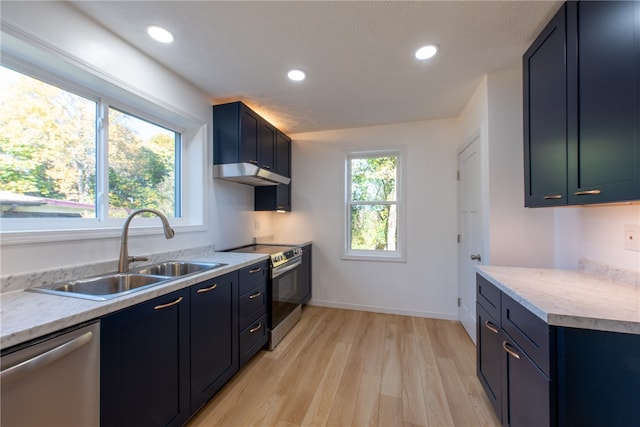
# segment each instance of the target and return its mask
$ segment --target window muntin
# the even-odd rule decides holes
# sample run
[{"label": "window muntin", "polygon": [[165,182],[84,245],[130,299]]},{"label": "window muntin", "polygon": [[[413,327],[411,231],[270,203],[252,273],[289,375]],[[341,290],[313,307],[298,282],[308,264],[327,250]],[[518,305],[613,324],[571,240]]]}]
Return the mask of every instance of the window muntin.
[{"label": "window muntin", "polygon": [[401,158],[399,150],[364,152],[351,153],[347,155],[346,168],[346,221],[345,258],[356,258],[377,257],[399,259],[403,257],[400,244],[402,233],[400,232],[402,223],[400,219]]},{"label": "window muntin", "polygon": [[[4,67],[0,66],[1,91],[0,96],[0,157],[3,165],[0,171],[0,202],[2,218],[93,218],[105,222],[109,217],[122,218],[135,208],[148,207],[159,209],[171,217],[181,217],[181,179],[180,171],[181,133],[111,106],[102,98],[89,99]],[[100,141],[106,141],[105,147],[100,146]],[[107,192],[107,197],[96,197]],[[99,200],[105,205],[101,210]]]}]

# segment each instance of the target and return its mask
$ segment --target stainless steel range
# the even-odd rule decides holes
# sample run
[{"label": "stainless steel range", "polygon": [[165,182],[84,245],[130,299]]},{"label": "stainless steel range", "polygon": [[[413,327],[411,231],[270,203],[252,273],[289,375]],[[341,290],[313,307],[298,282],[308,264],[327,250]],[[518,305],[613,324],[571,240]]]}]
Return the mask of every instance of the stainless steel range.
[{"label": "stainless steel range", "polygon": [[298,276],[300,267],[302,263],[302,249],[298,247],[271,245],[263,245],[258,244],[243,247],[232,250],[229,252],[257,253],[269,255],[271,268],[268,292],[271,303],[268,318],[269,340],[269,350],[273,350],[276,346],[300,319],[302,298]]}]

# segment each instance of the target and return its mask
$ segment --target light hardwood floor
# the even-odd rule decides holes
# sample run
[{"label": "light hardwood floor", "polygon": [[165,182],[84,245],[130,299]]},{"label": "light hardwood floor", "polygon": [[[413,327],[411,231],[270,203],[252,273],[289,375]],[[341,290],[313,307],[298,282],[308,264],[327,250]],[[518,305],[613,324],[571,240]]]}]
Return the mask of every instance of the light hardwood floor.
[{"label": "light hardwood floor", "polygon": [[236,427],[253,426],[390,426],[454,426],[467,427],[500,425],[475,373],[475,347],[459,322],[308,306],[303,309],[302,319],[273,352],[261,351],[193,418],[187,427],[222,426]]}]

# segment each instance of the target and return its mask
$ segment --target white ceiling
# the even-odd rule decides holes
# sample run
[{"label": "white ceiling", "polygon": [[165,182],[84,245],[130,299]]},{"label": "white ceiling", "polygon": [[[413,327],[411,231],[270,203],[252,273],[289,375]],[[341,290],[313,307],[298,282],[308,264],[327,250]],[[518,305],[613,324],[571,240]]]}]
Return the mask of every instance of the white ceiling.
[{"label": "white ceiling", "polygon": [[[214,103],[242,100],[282,130],[291,133],[413,121],[458,116],[485,73],[519,66],[522,54],[560,5],[560,1],[178,1],[73,1],[74,6],[209,95]],[[172,45],[162,45],[146,37],[145,28],[149,23],[162,25],[174,33],[176,40]],[[416,48],[429,43],[439,44],[441,51],[435,58],[423,63],[413,57]],[[303,82],[293,83],[286,78],[286,71],[294,66],[304,69],[309,77]]]}]

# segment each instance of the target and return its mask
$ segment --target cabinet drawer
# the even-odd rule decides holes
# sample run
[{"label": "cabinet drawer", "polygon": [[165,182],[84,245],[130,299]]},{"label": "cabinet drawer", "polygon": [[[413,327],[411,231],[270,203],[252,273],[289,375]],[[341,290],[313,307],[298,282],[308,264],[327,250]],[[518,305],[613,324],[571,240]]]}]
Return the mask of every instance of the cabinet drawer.
[{"label": "cabinet drawer", "polygon": [[266,320],[266,314],[265,314],[252,323],[240,333],[240,341],[239,345],[240,349],[240,365],[243,365],[267,342],[268,338]]},{"label": "cabinet drawer", "polygon": [[266,312],[266,285],[262,283],[259,287],[255,288],[241,296],[239,300],[239,326],[242,331],[250,322]]},{"label": "cabinet drawer", "polygon": [[479,274],[476,274],[477,292],[477,303],[479,304],[496,320],[500,319],[501,308],[500,310],[501,299],[500,297],[501,291],[496,286],[492,284]]},{"label": "cabinet drawer", "polygon": [[502,308],[501,322],[502,328],[513,340],[531,359],[548,377],[551,377],[550,368],[550,338],[551,330],[548,324],[518,303],[507,295],[503,293],[501,302]]},{"label": "cabinet drawer", "polygon": [[269,271],[268,261],[264,261],[239,270],[239,281],[240,285],[239,290],[240,295],[244,294],[258,286],[262,283],[266,283]]}]

